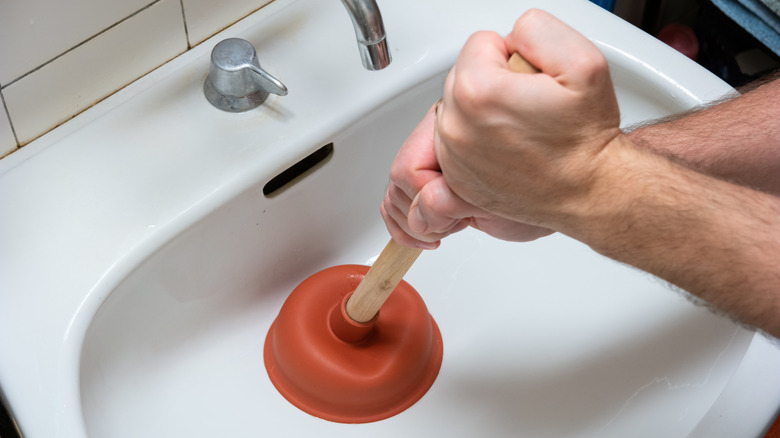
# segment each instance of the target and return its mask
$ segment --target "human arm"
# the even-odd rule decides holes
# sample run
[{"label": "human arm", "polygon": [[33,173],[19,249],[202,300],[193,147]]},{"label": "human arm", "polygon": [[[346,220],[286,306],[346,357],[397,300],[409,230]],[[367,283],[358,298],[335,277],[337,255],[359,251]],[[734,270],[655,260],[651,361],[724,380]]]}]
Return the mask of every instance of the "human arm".
[{"label": "human arm", "polygon": [[[448,189],[464,203],[511,222],[560,231],[591,246],[596,251],[659,276],[696,295],[749,324],[780,337],[780,202],[776,197],[700,173],[634,144],[618,127],[619,116],[606,62],[596,47],[576,32],[544,13],[532,11],[523,16],[507,39],[488,33],[475,34],[465,46],[445,85],[444,102],[436,119],[434,146],[436,160]],[[543,71],[538,75],[517,75],[506,70],[506,59],[516,50]],[[416,227],[432,232],[438,231],[434,221]],[[417,202],[425,212],[426,197]]]},{"label": "human arm", "polygon": [[599,173],[599,183],[594,185],[591,200],[562,232],[586,243],[599,253],[647,271],[695,295],[738,320],[780,337],[780,203],[777,197],[696,172],[638,147],[625,137],[621,136],[609,145],[610,152]]},{"label": "human arm", "polygon": [[759,86],[753,87],[743,95],[734,96],[715,105],[710,105],[654,123],[632,129],[628,134],[629,138],[638,145],[676,160],[696,170],[724,179],[771,193],[780,194],[780,108],[780,75],[771,75]]}]

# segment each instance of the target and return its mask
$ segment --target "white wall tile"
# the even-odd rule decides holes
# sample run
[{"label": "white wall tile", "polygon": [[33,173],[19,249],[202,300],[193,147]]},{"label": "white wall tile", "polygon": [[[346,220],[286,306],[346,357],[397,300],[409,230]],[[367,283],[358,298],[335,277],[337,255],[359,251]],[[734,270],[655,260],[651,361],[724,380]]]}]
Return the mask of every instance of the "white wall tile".
[{"label": "white wall tile", "polygon": [[155,0],[125,0],[117,1],[95,0],[3,0],[0,6],[0,84],[6,84],[55,57],[154,1]]},{"label": "white wall tile", "polygon": [[16,150],[17,146],[7,115],[1,103],[0,105],[0,158]]},{"label": "white wall tile", "polygon": [[163,0],[66,54],[2,90],[19,142],[24,145],[127,84],[186,50],[187,46],[179,0]]},{"label": "white wall tile", "polygon": [[[187,25],[190,44],[194,46],[223,29],[267,4],[273,0],[235,0],[227,1],[199,0],[183,0],[184,9]],[[322,0],[326,1],[336,1],[334,0]]]}]

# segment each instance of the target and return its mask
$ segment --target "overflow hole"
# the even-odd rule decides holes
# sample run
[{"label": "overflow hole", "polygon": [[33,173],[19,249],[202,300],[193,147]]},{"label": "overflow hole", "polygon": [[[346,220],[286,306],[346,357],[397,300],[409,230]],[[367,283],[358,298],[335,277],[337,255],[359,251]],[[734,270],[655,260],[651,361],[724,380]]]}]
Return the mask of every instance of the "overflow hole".
[{"label": "overflow hole", "polygon": [[263,188],[263,194],[267,197],[273,197],[295,184],[319,168],[327,162],[332,155],[334,147],[332,142],[320,148],[271,179]]}]

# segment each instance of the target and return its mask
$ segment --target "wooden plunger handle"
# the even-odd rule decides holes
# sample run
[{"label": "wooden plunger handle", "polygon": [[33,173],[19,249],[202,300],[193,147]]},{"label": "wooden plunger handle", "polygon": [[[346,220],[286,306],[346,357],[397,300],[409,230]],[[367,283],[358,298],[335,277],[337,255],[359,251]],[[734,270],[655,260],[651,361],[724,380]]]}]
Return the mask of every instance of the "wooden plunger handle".
[{"label": "wooden plunger handle", "polygon": [[[391,239],[367,273],[346,304],[346,314],[355,321],[361,323],[367,322],[374,318],[381,307],[423,250],[405,247],[399,245]],[[508,61],[509,69],[514,72],[531,74],[540,72],[518,53],[514,53]]]},{"label": "wooden plunger handle", "polygon": [[510,70],[517,73],[524,73],[531,74],[538,73],[541,71],[535,67],[531,64],[517,52],[512,54],[507,63]]},{"label": "wooden plunger handle", "polygon": [[423,249],[405,247],[398,244],[392,238],[388,243],[351,296],[346,305],[346,314],[356,322],[363,323],[372,320],[386,300],[421,253]]}]

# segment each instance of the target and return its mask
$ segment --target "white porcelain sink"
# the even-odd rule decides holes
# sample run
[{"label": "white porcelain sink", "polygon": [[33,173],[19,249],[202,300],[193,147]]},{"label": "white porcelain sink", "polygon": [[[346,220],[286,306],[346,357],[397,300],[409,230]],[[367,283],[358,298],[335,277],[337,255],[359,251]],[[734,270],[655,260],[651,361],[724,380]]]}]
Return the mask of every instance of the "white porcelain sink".
[{"label": "white porcelain sink", "polygon": [[[503,243],[470,230],[447,239],[439,250],[424,253],[405,278],[420,292],[442,331],[445,351],[440,375],[428,393],[412,408],[390,419],[361,425],[331,423],[305,414],[280,396],[269,381],[261,359],[264,337],[285,298],[299,282],[326,266],[371,262],[389,238],[378,214],[390,164],[401,142],[440,94],[445,74],[466,37],[479,28],[507,32],[516,18],[529,7],[545,7],[596,41],[610,60],[625,125],[677,111],[722,96],[729,87],[678,54],[585,1],[428,1],[396,0],[380,3],[395,61],[387,70],[371,73],[361,68],[348,16],[337,0],[279,0],[130,86],[0,163],[0,389],[26,437],[315,436],[677,437],[760,436],[780,405],[780,352],[763,337],[692,304],[651,276],[602,257],[560,234],[528,244]],[[262,65],[287,85],[291,93],[248,113],[232,114],[213,109],[201,94],[210,50],[220,39],[237,36],[255,43]],[[268,198],[262,190],[271,177],[330,142],[334,152],[315,171]]]}]

